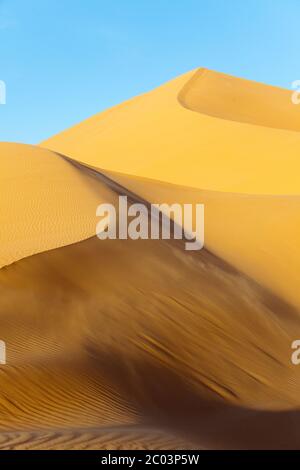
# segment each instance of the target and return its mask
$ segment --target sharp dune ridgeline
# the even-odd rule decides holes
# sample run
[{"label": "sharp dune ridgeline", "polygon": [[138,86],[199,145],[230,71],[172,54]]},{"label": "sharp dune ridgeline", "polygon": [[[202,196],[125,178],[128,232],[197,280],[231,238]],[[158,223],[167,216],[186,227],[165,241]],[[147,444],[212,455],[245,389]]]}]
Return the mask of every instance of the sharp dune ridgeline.
[{"label": "sharp dune ridgeline", "polygon": [[[8,143],[0,143],[0,304],[1,338],[7,347],[7,364],[0,367],[0,448],[33,449],[128,449],[161,449],[300,448],[300,369],[291,362],[291,343],[300,336],[299,250],[300,210],[299,160],[300,144],[300,108],[292,104],[289,91],[236,78],[199,68],[148,93],[137,97],[87,120],[36,146]],[[99,240],[96,236],[96,207],[103,202],[117,205],[119,194],[132,200],[150,203],[203,203],[205,207],[205,247],[200,251],[186,252],[182,240]]]}]

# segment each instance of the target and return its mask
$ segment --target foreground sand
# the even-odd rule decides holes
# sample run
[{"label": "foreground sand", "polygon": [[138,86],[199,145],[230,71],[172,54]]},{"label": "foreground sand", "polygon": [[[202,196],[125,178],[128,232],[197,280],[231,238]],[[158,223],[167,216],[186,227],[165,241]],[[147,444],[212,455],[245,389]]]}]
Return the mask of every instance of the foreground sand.
[{"label": "foreground sand", "polygon": [[205,250],[187,254],[181,241],[99,241],[96,237],[79,243],[36,255],[0,270],[0,304],[1,334],[8,346],[8,365],[0,369],[0,424],[2,447],[34,448],[129,448],[230,448],[273,447],[285,448],[298,445],[299,372],[290,362],[290,339],[300,327],[299,312],[289,305]]}]

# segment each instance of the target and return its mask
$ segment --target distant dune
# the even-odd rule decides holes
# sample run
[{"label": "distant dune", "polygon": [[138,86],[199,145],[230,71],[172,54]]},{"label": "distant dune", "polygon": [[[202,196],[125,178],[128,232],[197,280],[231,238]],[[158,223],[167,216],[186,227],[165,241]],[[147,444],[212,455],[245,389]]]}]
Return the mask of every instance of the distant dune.
[{"label": "distant dune", "polygon": [[[85,164],[105,170],[206,190],[252,194],[299,194],[299,162],[300,133],[269,126],[265,115],[269,114],[275,120],[276,111],[278,121],[284,109],[286,126],[300,124],[300,106],[295,106],[291,100],[292,93],[281,89],[229,77],[225,81],[224,74],[200,71],[191,72],[175,79],[149,93],[137,97],[111,109],[96,115],[44,142],[42,146],[61,153]],[[249,107],[251,102],[250,124],[239,121],[243,110],[245,114]],[[207,103],[205,111],[201,112],[200,105],[202,93],[206,96]],[[219,114],[216,118],[208,115],[209,104],[215,115],[217,104]],[[226,118],[230,104],[234,110],[230,120]],[[245,96],[239,109],[238,104],[240,95]],[[224,86],[224,82],[231,84],[230,88]]]},{"label": "distant dune", "polygon": [[[300,400],[300,369],[291,363],[291,344],[300,334],[300,296],[298,286],[300,267],[299,233],[300,227],[299,155],[300,147],[300,108],[292,105],[288,91],[200,69],[184,75],[148,93],[91,118],[35,147],[15,144],[0,144],[0,219],[2,228],[0,238],[0,338],[7,344],[7,365],[0,367],[0,448],[101,448],[112,449],[143,448],[156,449],[299,448]],[[102,202],[116,203],[120,194],[127,195],[130,201],[196,203],[205,203],[205,248],[199,252],[187,252],[180,240],[99,240],[95,235],[97,206]]]}]

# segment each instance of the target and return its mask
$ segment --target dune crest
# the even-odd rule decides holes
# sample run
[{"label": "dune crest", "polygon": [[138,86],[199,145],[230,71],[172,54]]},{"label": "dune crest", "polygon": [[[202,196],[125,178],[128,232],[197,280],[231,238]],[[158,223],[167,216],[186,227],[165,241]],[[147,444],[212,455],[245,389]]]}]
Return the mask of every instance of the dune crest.
[{"label": "dune crest", "polygon": [[[209,116],[207,112],[195,112],[183,106],[179,101],[183,90],[190,89],[200,72],[193,71],[179,77],[154,90],[97,115],[43,142],[41,146],[58,152],[82,163],[103,170],[121,173],[199,189],[248,194],[300,194],[300,187],[298,175],[300,170],[300,133],[242,122]],[[287,100],[286,107],[292,115],[289,121],[294,123],[294,114],[300,115],[300,107],[291,105],[291,93],[265,85],[252,85],[254,90],[252,99],[248,98],[247,89],[243,80],[231,77],[227,80],[251,102],[257,113],[257,122],[264,120],[266,114],[274,114],[274,106],[278,106],[278,116],[284,106],[284,96]],[[221,115],[230,105],[217,94],[215,98],[207,99],[210,107],[218,105]],[[265,100],[261,101],[264,94],[272,94],[275,105],[266,109],[269,103]],[[207,80],[213,88],[219,74],[209,73]],[[193,103],[198,106],[198,97],[192,95],[189,99],[189,107]]]},{"label": "dune crest", "polygon": [[299,106],[295,106],[292,100],[292,91],[248,80],[238,78],[206,69],[200,69],[186,84],[178,95],[178,99],[183,106],[193,111],[209,115],[213,117],[277,129],[295,131],[300,132],[300,111]]}]

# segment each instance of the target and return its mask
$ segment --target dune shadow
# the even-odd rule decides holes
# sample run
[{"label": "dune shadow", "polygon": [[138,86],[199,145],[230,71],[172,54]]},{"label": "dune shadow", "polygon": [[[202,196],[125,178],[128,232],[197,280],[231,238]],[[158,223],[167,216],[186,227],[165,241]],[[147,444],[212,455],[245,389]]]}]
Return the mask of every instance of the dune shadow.
[{"label": "dune shadow", "polygon": [[268,411],[246,408],[232,405],[213,396],[200,382],[194,384],[184,377],[161,364],[157,364],[142,356],[129,364],[117,351],[105,351],[96,349],[90,345],[87,349],[94,368],[99,369],[119,392],[122,397],[132,403],[136,408],[144,424],[158,427],[207,449],[300,449],[300,443],[299,429],[300,423],[300,410]]}]

